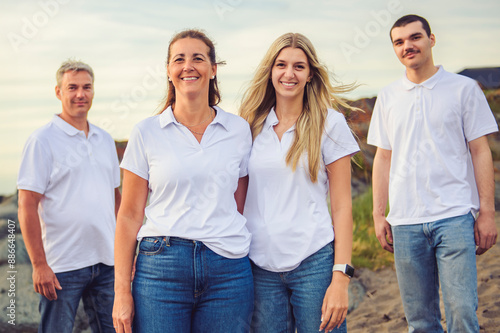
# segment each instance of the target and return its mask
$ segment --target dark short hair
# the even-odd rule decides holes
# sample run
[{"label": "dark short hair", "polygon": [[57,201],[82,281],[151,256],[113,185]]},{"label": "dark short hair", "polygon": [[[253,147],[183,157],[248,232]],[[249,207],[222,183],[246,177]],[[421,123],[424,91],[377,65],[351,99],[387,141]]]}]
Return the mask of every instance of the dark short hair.
[{"label": "dark short hair", "polygon": [[427,20],[424,18],[420,16],[412,14],[408,15],[406,15],[400,18],[395,22],[390,31],[390,37],[392,42],[392,31],[394,28],[407,26],[405,25],[418,21],[422,23],[422,26],[426,33],[429,38],[431,34],[431,29],[429,24]]}]

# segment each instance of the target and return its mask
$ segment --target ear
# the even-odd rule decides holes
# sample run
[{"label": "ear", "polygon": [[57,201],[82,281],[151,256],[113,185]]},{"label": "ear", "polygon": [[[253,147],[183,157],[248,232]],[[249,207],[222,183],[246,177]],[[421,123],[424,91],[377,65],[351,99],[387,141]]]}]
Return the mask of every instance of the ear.
[{"label": "ear", "polygon": [[217,64],[213,64],[212,67],[212,76],[216,76],[217,74]]},{"label": "ear", "polygon": [[434,34],[431,34],[429,38],[430,38],[431,42],[431,47],[435,47],[434,46],[436,42],[436,38]]},{"label": "ear", "polygon": [[55,88],[56,97],[60,100],[61,100],[61,91],[60,87],[56,85]]}]

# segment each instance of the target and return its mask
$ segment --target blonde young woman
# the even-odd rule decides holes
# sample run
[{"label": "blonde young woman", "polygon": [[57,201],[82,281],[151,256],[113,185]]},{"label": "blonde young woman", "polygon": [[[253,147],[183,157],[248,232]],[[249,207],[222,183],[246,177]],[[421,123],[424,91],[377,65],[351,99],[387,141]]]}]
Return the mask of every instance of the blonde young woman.
[{"label": "blonde young woman", "polygon": [[[314,47],[306,37],[300,34],[287,33],[273,43],[259,66],[241,105],[240,113],[250,124],[254,141],[249,162],[249,184],[244,213],[252,238],[250,253],[254,278],[255,298],[252,325],[253,332],[310,332],[327,331],[345,332],[348,303],[348,285],[353,272],[351,265],[352,237],[351,187],[351,170],[350,159],[359,149],[342,114],[334,109],[340,106],[349,107],[334,94],[351,90],[351,86],[333,87],[330,83],[327,69],[319,63]],[[328,212],[327,197],[329,191],[332,215]]]},{"label": "blonde young woman", "polygon": [[[253,305],[253,283],[248,253],[251,236],[245,226],[245,219],[241,214],[247,185],[247,162],[251,144],[251,134],[248,124],[240,117],[225,112],[216,105],[220,99],[216,79],[217,66],[214,45],[203,32],[188,29],[175,35],[170,43],[167,57],[168,93],[164,111],[137,124],[131,134],[121,166],[124,170],[122,204],[117,220],[115,247],[115,299],[113,313],[114,326],[117,332],[150,332],[248,332]],[[137,240],[139,244],[135,275],[131,291],[131,275]],[[142,224],[145,214],[146,222]]]}]

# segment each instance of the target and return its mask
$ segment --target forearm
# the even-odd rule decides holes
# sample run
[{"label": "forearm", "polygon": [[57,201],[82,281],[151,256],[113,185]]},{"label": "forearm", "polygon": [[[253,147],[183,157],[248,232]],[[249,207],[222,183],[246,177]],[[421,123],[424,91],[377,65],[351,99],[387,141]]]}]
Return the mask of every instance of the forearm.
[{"label": "forearm", "polygon": [[115,245],[114,249],[115,257],[115,292],[131,292],[131,279],[134,259],[136,251],[137,243],[136,237],[142,224],[142,220],[140,221],[134,220],[128,217],[120,216],[119,214],[115,234]]},{"label": "forearm", "polygon": [[250,177],[246,176],[238,179],[238,186],[236,191],[234,195],[237,206],[237,209],[240,214],[243,214],[244,207],[246,199],[248,184],[249,178]]},{"label": "forearm", "polygon": [[[489,146],[483,146],[482,149],[475,150],[471,150],[471,154],[474,168],[474,172],[480,203],[480,214],[490,214],[494,215],[495,210],[494,197],[494,174],[493,163],[491,153]],[[483,138],[487,143],[486,137]]]},{"label": "forearm", "polygon": [[121,202],[121,194],[119,190],[119,188],[115,188],[115,217],[117,217],[119,210],[119,209]]},{"label": "forearm", "polygon": [[379,148],[375,156],[373,164],[372,175],[373,206],[373,215],[374,219],[383,217],[385,221],[385,214],[388,200],[389,190],[389,178],[391,151],[383,150]]},{"label": "forearm", "polygon": [[334,246],[334,264],[351,264],[352,251],[353,235],[352,205],[348,205],[350,206],[336,212],[332,212],[333,225],[335,237]]},{"label": "forearm", "polygon": [[38,205],[41,195],[27,191],[21,190],[19,191],[18,214],[19,222],[24,242],[31,262],[34,268],[47,265],[46,256],[43,245],[40,222],[38,211]]}]

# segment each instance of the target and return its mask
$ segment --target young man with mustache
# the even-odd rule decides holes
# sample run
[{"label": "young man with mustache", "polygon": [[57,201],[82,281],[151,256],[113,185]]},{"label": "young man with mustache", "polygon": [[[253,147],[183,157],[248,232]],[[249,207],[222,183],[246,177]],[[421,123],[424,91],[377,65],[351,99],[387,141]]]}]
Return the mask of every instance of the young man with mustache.
[{"label": "young man with mustache", "polygon": [[[445,71],[442,66],[434,66],[432,52],[436,39],[425,19],[416,15],[408,15],[401,18],[393,25],[390,35],[395,53],[406,69],[406,76],[384,88],[378,95],[369,130],[368,143],[377,147],[373,165],[373,215],[377,238],[384,249],[394,253],[398,283],[410,332],[443,332],[439,302],[439,284],[442,288],[448,332],[480,332],[477,316],[477,276],[475,255],[481,255],[496,243],[497,233],[494,218],[494,183],[492,158],[486,135],[497,131],[498,127],[483,93],[476,82],[468,78]],[[386,218],[385,213],[388,198],[391,210]]]},{"label": "young man with mustache", "polygon": [[114,259],[113,250],[116,213],[120,203],[120,174],[114,141],[108,133],[88,122],[87,117],[94,95],[94,76],[92,68],[83,62],[70,60],[63,63],[57,72],[56,96],[62,102],[62,112],[53,116],[50,122],[33,133],[29,138],[24,148],[18,180],[19,198],[19,220],[23,237],[33,268],[33,283],[35,291],[40,294],[40,309],[41,319],[38,332],[72,332],[77,309],[81,298],[88,316],[92,332],[114,332],[112,320],[112,309],[114,297]]}]

